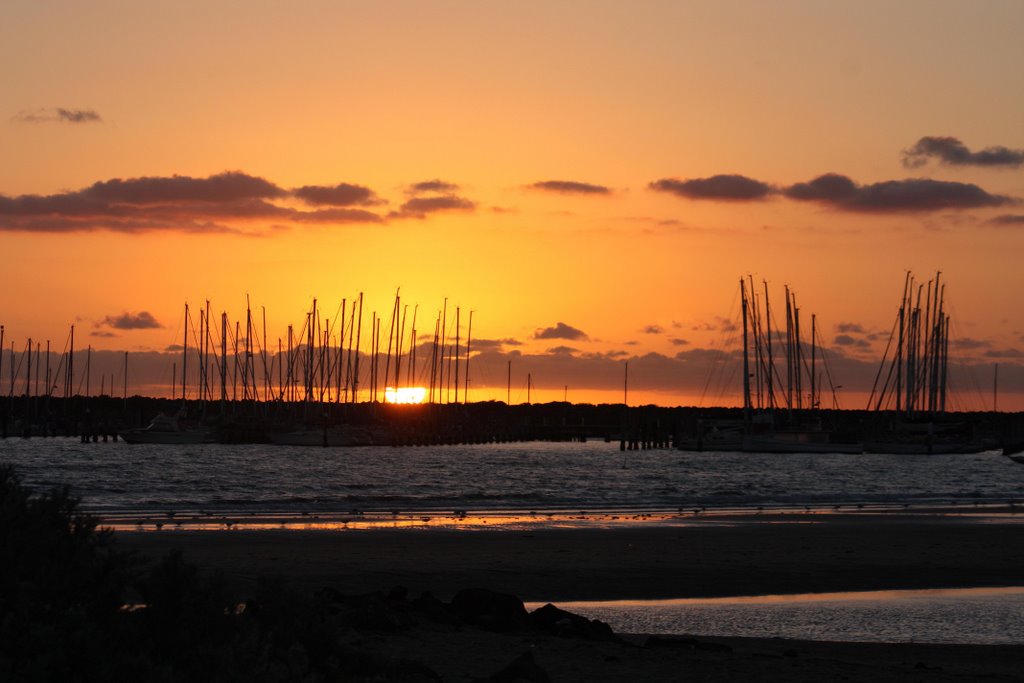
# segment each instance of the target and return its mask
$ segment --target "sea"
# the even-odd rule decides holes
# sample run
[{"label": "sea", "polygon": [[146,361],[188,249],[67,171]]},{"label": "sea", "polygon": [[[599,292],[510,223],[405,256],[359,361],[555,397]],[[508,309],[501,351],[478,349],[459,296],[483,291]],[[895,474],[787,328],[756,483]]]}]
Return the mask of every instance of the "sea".
[{"label": "sea", "polygon": [[[451,446],[319,448],[266,445],[132,445],[121,442],[84,443],[70,438],[0,439],[0,464],[12,464],[23,483],[37,490],[69,485],[84,509],[119,528],[157,528],[185,523],[202,528],[223,528],[224,520],[262,519],[284,528],[320,528],[319,520],[349,528],[402,519],[405,526],[442,524],[468,519],[587,524],[697,513],[894,508],[962,507],[969,511],[1013,504],[1024,510],[1024,468],[995,451],[966,455],[692,453],[665,449],[620,451],[616,442],[534,442]],[[609,622],[616,631],[900,642],[1024,643],[1024,588],[1009,588],[1002,593],[961,591],[785,596],[749,596],[743,599],[561,604],[564,608]]]},{"label": "sea", "polygon": [[204,511],[219,514],[390,512],[468,512],[714,510],[802,507],[869,506],[986,505],[1024,502],[1024,468],[995,451],[966,455],[692,453],[668,449],[620,451],[617,442],[526,442],[477,445],[327,448],[267,445],[132,445],[121,442],[82,443],[72,438],[0,439],[0,463],[12,464],[25,484],[39,488],[69,485],[85,510],[101,515]]}]

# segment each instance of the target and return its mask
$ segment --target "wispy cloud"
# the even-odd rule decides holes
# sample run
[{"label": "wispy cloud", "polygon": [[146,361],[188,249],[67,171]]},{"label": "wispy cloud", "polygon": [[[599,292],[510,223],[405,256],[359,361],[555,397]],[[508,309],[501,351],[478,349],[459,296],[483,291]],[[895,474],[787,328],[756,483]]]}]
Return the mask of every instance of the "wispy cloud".
[{"label": "wispy cloud", "polygon": [[531,189],[560,194],[601,195],[610,195],[613,191],[608,187],[584,182],[567,180],[548,180],[536,182],[528,186]]},{"label": "wispy cloud", "polygon": [[89,109],[74,109],[58,107],[54,108],[42,108],[20,111],[11,119],[16,123],[47,123],[52,122],[77,124],[102,122],[102,118],[96,111]]},{"label": "wispy cloud", "polygon": [[398,211],[390,214],[393,218],[424,218],[429,214],[440,212],[448,212],[452,211],[469,212],[475,211],[477,205],[474,201],[455,195],[442,195],[426,197],[414,197],[403,203]]},{"label": "wispy cloud", "polygon": [[972,151],[956,137],[925,136],[919,139],[914,145],[903,152],[902,164],[908,168],[916,168],[924,165],[932,158],[945,165],[1017,168],[1024,163],[1024,150],[997,146],[985,148],[979,151]]},{"label": "wispy cloud", "polygon": [[437,193],[450,194],[458,191],[460,187],[456,184],[438,179],[432,179],[411,184],[408,188],[408,192],[412,194],[429,193]]},{"label": "wispy cloud", "polygon": [[1024,227],[1024,215],[1018,214],[1004,214],[995,217],[987,221],[988,224],[1000,227]]}]

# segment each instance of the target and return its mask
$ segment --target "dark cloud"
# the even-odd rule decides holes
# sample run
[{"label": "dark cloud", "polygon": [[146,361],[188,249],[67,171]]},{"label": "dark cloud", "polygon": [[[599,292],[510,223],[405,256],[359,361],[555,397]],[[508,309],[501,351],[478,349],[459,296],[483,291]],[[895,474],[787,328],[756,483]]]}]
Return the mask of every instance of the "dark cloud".
[{"label": "dark cloud", "polygon": [[1015,203],[1012,198],[991,194],[974,184],[926,179],[922,178],[885,181],[866,185],[858,185],[846,176],[830,173],[818,177],[808,183],[797,183],[783,190],[784,195],[794,200],[820,202],[841,210],[863,212],[924,212],[941,210],[991,207]]},{"label": "dark cloud", "polygon": [[12,120],[21,123],[41,123],[52,122],[76,124],[102,122],[101,116],[95,110],[58,108],[23,110],[14,116]]},{"label": "dark cloud", "polygon": [[736,174],[728,174],[702,178],[683,180],[668,178],[650,182],[649,187],[656,191],[665,192],[691,199],[705,199],[727,201],[745,201],[763,199],[773,193],[773,188],[766,183]]},{"label": "dark cloud", "polygon": [[841,333],[850,333],[863,334],[865,331],[861,324],[855,323],[847,323],[843,322],[836,325],[836,330]]},{"label": "dark cloud", "polygon": [[547,353],[554,355],[572,355],[580,351],[578,348],[566,346],[562,345],[563,346],[557,346],[547,349]]},{"label": "dark cloud", "polygon": [[119,335],[109,331],[105,330],[94,330],[90,332],[90,337],[107,338],[117,338]]},{"label": "dark cloud", "polygon": [[1004,215],[997,216],[987,221],[988,224],[1000,227],[1011,227],[1024,226],[1024,215],[1016,214],[1002,214]]},{"label": "dark cloud", "polygon": [[105,230],[128,233],[161,231],[250,234],[239,223],[247,226],[253,222],[283,226],[289,223],[378,223],[384,221],[381,216],[367,210],[335,207],[307,211],[277,204],[272,200],[287,199],[288,193],[270,181],[240,172],[227,172],[204,178],[195,178],[187,176],[147,177],[101,181],[81,190],[52,195],[0,196],[0,230],[60,233]]},{"label": "dark cloud", "polygon": [[[507,346],[521,346],[523,342],[510,338],[503,339],[472,339],[471,346],[475,351],[502,351]],[[433,339],[432,334],[428,338]]]},{"label": "dark cloud", "polygon": [[549,327],[536,330],[533,336],[534,339],[556,339],[579,340],[584,340],[588,339],[586,333],[579,329],[573,327],[562,322],[558,322],[554,327]]},{"label": "dark cloud", "polygon": [[576,181],[558,180],[538,181],[528,186],[532,189],[556,193],[565,194],[604,195],[608,195],[612,193],[611,189],[605,186]]},{"label": "dark cloud", "polygon": [[151,204],[183,202],[205,202],[216,203],[279,198],[285,196],[286,192],[267,180],[240,172],[233,171],[202,178],[175,175],[170,177],[147,177],[101,181],[81,191],[81,195],[88,198],[111,202],[121,202],[131,204]]},{"label": "dark cloud", "polygon": [[664,332],[664,328],[655,324],[651,324],[653,325],[648,325],[643,328],[641,332],[648,334],[660,334]]},{"label": "dark cloud", "polygon": [[99,325],[124,330],[147,329],[155,329],[163,327],[149,311],[141,311],[137,313],[124,313],[118,316],[108,316],[101,321]]},{"label": "dark cloud", "polygon": [[684,346],[690,344],[689,340],[673,337],[668,339],[670,343],[675,346]]},{"label": "dark cloud", "polygon": [[870,348],[870,343],[863,339],[858,339],[846,334],[840,334],[835,337],[834,342],[837,346],[853,348]]},{"label": "dark cloud", "polygon": [[172,344],[165,347],[164,351],[173,353],[180,352],[184,350],[184,346],[177,344]]},{"label": "dark cloud", "polygon": [[454,195],[441,195],[429,197],[415,197],[403,203],[398,211],[390,215],[396,218],[424,218],[429,214],[445,211],[461,211],[470,212],[475,210],[477,204],[471,200]]},{"label": "dark cloud", "polygon": [[1001,146],[989,147],[974,153],[956,137],[925,136],[919,139],[915,145],[903,152],[903,165],[909,168],[917,168],[927,163],[929,159],[937,159],[941,164],[960,166],[972,166],[1016,168],[1024,164],[1024,150],[1016,150]]},{"label": "dark cloud", "polygon": [[409,186],[408,191],[413,194],[426,193],[437,193],[450,194],[459,190],[459,185],[438,179],[434,179],[415,183]]},{"label": "dark cloud", "polygon": [[324,205],[345,207],[350,206],[370,206],[382,204],[382,200],[369,188],[358,185],[346,183],[341,183],[334,186],[323,186],[309,185],[294,189],[291,194],[308,204],[315,205]]}]

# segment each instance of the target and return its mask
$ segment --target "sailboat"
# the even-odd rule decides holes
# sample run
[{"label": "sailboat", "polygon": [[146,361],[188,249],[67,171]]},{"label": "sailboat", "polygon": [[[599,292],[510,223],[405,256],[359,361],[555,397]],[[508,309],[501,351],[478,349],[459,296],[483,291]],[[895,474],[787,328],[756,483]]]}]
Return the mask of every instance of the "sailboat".
[{"label": "sailboat", "polygon": [[811,315],[811,339],[809,351],[800,331],[800,310],[797,306],[795,294],[786,288],[784,355],[785,382],[780,373],[778,342],[783,340],[781,332],[773,328],[772,311],[765,282],[763,309],[755,292],[752,280],[740,278],[743,345],[743,420],[699,421],[696,436],[681,441],[683,450],[707,450],[767,453],[861,453],[863,449],[859,442],[840,438],[823,424],[820,409],[821,367],[833,391],[833,405],[837,407],[838,401],[823,351],[818,345],[816,316]]},{"label": "sailboat", "polygon": [[[781,337],[781,333],[773,330],[768,290],[765,282],[763,316],[751,281],[748,295],[745,279],[740,278],[743,329],[744,405],[744,434],[741,447],[744,452],[778,453],[859,453],[863,450],[860,442],[839,440],[834,432],[823,425],[820,412],[820,380],[818,364],[819,354],[833,393],[833,404],[837,401],[823,350],[819,349],[816,316],[811,315],[811,339],[809,364],[800,329],[800,313],[794,293],[785,287],[785,343],[784,347],[786,378],[783,384],[776,362],[776,350],[772,336]],[[804,402],[804,381],[809,383],[808,403]],[[750,371],[752,353],[754,362],[754,373]]]},{"label": "sailboat", "polygon": [[124,430],[119,436],[126,442],[132,444],[189,444],[214,443],[218,441],[218,435],[214,429],[203,426],[193,427],[182,424],[183,412],[173,415],[158,413],[146,428]]},{"label": "sailboat", "polygon": [[219,441],[218,431],[214,427],[188,423],[186,414],[188,341],[189,327],[189,307],[186,302],[184,320],[184,338],[183,349],[181,407],[176,414],[171,415],[161,412],[154,417],[147,427],[123,430],[119,435],[125,442],[132,444],[190,444],[215,443]]},{"label": "sailboat", "polygon": [[[945,285],[941,280],[941,272],[926,283],[917,283],[909,271],[905,276],[904,289],[893,330],[868,403],[868,409],[881,413],[895,406],[895,420],[891,420],[886,431],[864,444],[867,452],[899,454],[933,454],[976,453],[986,450],[986,444],[975,435],[969,423],[949,419],[947,412],[950,317],[945,308]],[[896,349],[890,360],[889,351],[895,341]]]}]

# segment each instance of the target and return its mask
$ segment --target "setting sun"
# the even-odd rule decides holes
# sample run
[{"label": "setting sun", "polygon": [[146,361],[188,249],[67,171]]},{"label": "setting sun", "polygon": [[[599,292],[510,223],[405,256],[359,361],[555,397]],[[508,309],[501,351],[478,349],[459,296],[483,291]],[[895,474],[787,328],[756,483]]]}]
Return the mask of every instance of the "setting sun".
[{"label": "setting sun", "polygon": [[385,387],[385,402],[395,404],[420,404],[424,402],[427,392],[426,388],[422,387],[401,387],[397,388],[391,387]]}]

